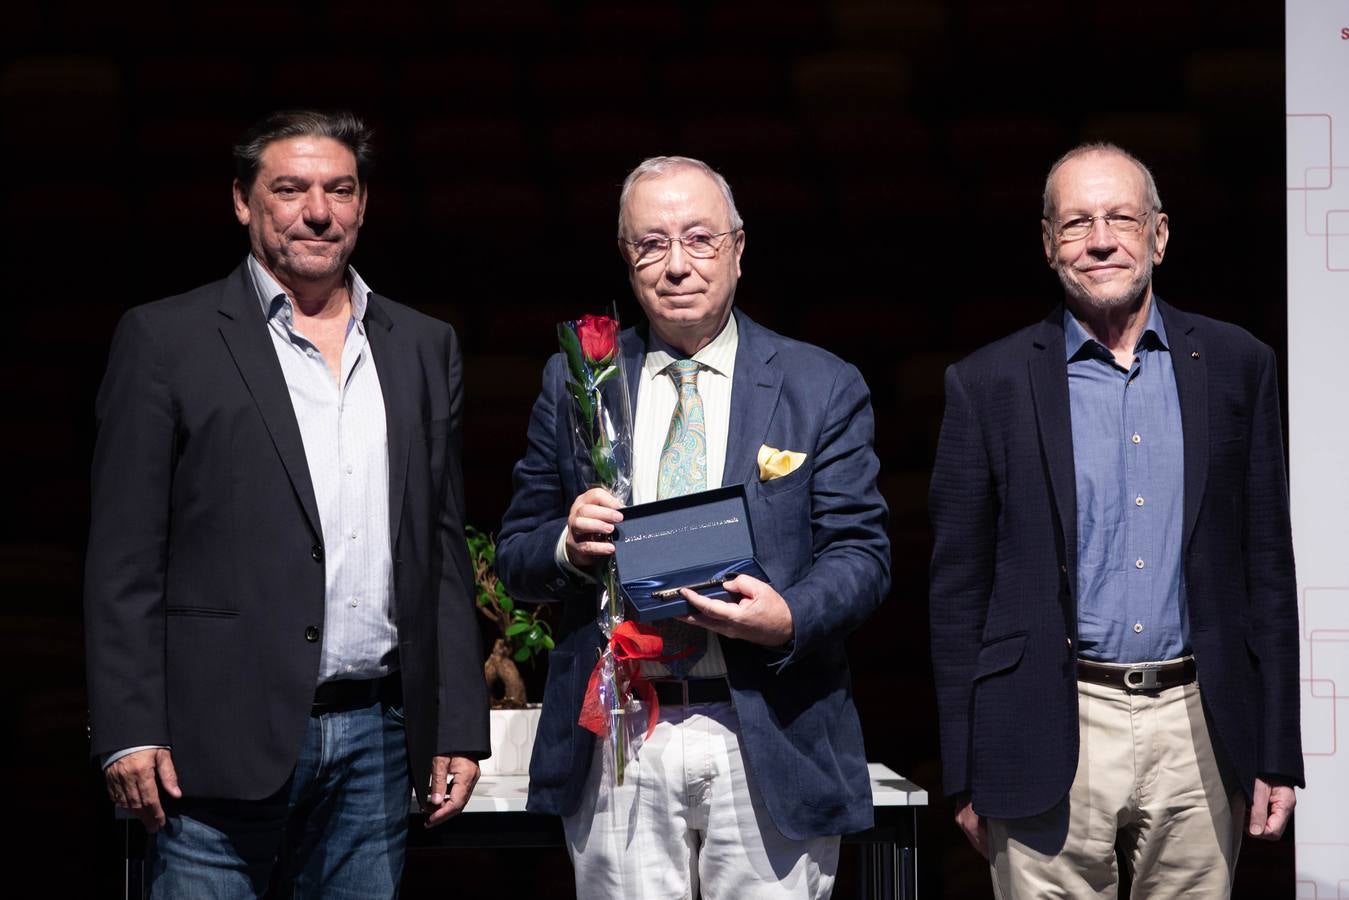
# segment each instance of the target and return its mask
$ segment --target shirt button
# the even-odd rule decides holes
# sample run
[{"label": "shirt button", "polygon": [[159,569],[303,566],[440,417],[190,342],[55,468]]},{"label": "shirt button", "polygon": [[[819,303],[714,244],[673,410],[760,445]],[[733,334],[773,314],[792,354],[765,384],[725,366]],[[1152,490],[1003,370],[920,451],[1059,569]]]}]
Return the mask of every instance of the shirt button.
[{"label": "shirt button", "polygon": [[350,536],[351,540],[353,540],[353,541],[357,540],[358,535],[356,530],[353,530]]},{"label": "shirt button", "polygon": [[351,475],[354,471],[354,466],[349,464],[346,468],[346,473]]},{"label": "shirt button", "polygon": [[1131,437],[1131,441],[1135,444],[1141,443],[1141,436],[1135,432]]},{"label": "shirt button", "polygon": [[1144,506],[1144,499],[1141,495],[1136,497],[1135,502],[1136,506],[1140,507]]},{"label": "shirt button", "polygon": [[314,544],[311,549],[311,558],[318,563],[322,563],[324,559],[324,553],[323,549],[320,545]]},{"label": "shirt button", "polygon": [[310,625],[305,630],[305,638],[307,642],[313,643],[319,641],[320,631],[316,625]]},{"label": "shirt button", "polygon": [[1137,569],[1143,569],[1145,565],[1144,561],[1140,558],[1136,560],[1135,565]]},{"label": "shirt button", "polygon": [[1133,629],[1135,633],[1141,633],[1143,629],[1143,626],[1141,622],[1137,622],[1133,625]]},{"label": "shirt button", "polygon": [[350,602],[350,606],[355,609],[358,605],[358,598],[353,597]]}]

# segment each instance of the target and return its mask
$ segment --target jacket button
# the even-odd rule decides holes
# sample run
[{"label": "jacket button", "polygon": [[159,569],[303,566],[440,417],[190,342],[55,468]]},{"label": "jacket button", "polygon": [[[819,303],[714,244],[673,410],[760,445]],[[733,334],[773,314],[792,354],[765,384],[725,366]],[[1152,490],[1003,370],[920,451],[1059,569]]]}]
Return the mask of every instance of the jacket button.
[{"label": "jacket button", "polygon": [[324,552],[322,546],[316,544],[311,547],[311,556],[314,561],[318,563],[322,563],[324,559]]},{"label": "jacket button", "polygon": [[320,629],[314,625],[309,625],[305,631],[305,639],[309,642],[313,643],[319,641]]}]

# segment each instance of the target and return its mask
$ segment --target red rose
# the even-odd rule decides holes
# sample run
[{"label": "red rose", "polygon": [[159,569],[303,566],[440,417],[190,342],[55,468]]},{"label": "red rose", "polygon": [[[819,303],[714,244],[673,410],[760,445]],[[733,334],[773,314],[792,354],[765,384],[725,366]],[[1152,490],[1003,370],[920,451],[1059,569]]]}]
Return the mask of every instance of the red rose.
[{"label": "red rose", "polygon": [[576,330],[584,355],[593,364],[602,364],[608,362],[614,354],[618,327],[617,321],[610,317],[586,314],[579,320]]}]

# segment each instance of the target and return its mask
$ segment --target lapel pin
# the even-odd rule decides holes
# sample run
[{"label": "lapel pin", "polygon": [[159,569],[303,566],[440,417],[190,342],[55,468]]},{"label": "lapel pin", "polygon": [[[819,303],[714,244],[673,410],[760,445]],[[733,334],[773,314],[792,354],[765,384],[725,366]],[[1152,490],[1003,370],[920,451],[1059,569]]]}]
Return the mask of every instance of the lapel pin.
[{"label": "lapel pin", "polygon": [[1191,354],[1191,359],[1200,359],[1200,354],[1198,350],[1194,350]]}]

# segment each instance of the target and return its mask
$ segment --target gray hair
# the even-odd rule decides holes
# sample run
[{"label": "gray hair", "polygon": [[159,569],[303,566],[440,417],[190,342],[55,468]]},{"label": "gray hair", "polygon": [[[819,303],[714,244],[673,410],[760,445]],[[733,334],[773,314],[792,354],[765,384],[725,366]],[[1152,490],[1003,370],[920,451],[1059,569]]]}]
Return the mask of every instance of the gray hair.
[{"label": "gray hair", "polygon": [[348,111],[324,112],[313,110],[283,110],[271,113],[252,125],[233,147],[235,174],[246,195],[251,189],[261,164],[261,157],[268,146],[278,141],[302,137],[324,137],[338,141],[351,151],[356,160],[358,181],[364,187],[373,166],[373,132],[361,119]]},{"label": "gray hair", "polygon": [[624,238],[624,215],[630,194],[636,183],[644,178],[662,176],[681,169],[696,169],[711,178],[721,192],[729,210],[731,230],[740,230],[744,225],[738,211],[729,185],[725,178],[701,160],[682,156],[658,156],[645,159],[629,173],[622,185],[619,201],[618,228],[618,238]]},{"label": "gray hair", "polygon": [[1052,165],[1046,178],[1043,195],[1042,215],[1045,220],[1051,219],[1055,209],[1052,193],[1053,179],[1060,168],[1072,159],[1089,154],[1112,154],[1120,156],[1134,165],[1144,177],[1147,204],[1151,212],[1161,212],[1162,204],[1154,178],[1148,167],[1132,154],[1115,144],[1104,141],[1096,141],[1081,144],[1068,151]]}]

